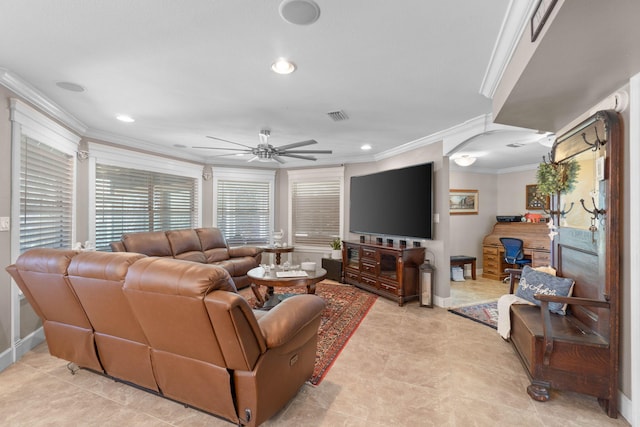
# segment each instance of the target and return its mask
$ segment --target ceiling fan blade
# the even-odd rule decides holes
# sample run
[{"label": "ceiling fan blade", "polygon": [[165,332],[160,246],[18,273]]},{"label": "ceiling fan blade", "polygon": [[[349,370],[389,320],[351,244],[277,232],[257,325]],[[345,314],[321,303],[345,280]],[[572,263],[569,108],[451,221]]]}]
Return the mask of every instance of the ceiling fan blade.
[{"label": "ceiling fan blade", "polygon": [[281,154],[287,153],[287,154],[291,153],[296,154],[332,154],[332,150],[287,150],[285,151],[280,151]]},{"label": "ceiling fan blade", "polygon": [[192,148],[199,149],[211,149],[220,150],[237,151],[242,152],[249,153],[252,151],[248,149],[223,148],[217,147],[193,146],[192,146]]},{"label": "ceiling fan blade", "polygon": [[280,155],[276,155],[274,154],[271,158],[276,161],[282,164],[286,162],[278,156]]},{"label": "ceiling fan blade", "polygon": [[257,160],[260,158],[257,156],[255,156],[253,157],[246,162],[252,162]]},{"label": "ceiling fan blade", "polygon": [[307,160],[315,161],[318,160],[314,157],[310,156],[306,156],[295,154],[290,154],[287,152],[283,153],[280,153],[279,156],[284,156],[302,159]]},{"label": "ceiling fan blade", "polygon": [[308,145],[317,144],[317,141],[313,140],[305,140],[307,141],[302,141],[285,145],[277,147],[274,147],[278,150],[286,150],[290,148],[292,148],[304,146]]},{"label": "ceiling fan blade", "polygon": [[231,141],[220,138],[215,137],[211,136],[205,136],[208,138],[220,141],[234,144],[239,145],[250,149],[253,148],[247,145]]},{"label": "ceiling fan blade", "polygon": [[242,156],[246,154],[252,154],[248,152],[243,152],[245,153],[233,153],[216,155],[208,156],[209,157],[227,157],[238,156],[238,157]]}]

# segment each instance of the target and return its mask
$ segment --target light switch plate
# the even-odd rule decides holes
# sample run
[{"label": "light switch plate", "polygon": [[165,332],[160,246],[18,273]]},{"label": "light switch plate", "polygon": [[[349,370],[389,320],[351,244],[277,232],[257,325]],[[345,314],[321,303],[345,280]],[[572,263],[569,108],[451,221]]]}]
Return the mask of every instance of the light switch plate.
[{"label": "light switch plate", "polygon": [[10,217],[0,217],[0,231],[9,231],[10,229]]}]

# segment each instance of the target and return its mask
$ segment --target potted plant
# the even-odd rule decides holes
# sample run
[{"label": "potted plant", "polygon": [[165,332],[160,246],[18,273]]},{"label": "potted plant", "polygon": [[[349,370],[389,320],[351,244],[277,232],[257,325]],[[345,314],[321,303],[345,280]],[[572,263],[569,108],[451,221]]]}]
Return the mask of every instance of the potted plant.
[{"label": "potted plant", "polygon": [[331,257],[333,259],[342,259],[341,240],[340,238],[335,238],[331,241],[330,245],[332,250]]},{"label": "potted plant", "polygon": [[544,196],[559,193],[565,194],[572,191],[577,181],[577,176],[580,166],[576,160],[574,159],[561,163],[548,162],[544,161],[540,164],[536,175],[537,181],[537,193]]}]

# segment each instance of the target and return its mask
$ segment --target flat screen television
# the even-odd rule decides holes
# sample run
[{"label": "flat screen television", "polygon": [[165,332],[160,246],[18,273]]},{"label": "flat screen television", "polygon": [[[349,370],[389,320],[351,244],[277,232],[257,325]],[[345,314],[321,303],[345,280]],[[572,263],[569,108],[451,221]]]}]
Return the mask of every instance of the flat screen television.
[{"label": "flat screen television", "polygon": [[367,175],[351,177],[350,188],[350,232],[355,233],[404,237],[418,239],[432,239],[433,203],[433,162],[398,169],[389,170]]}]

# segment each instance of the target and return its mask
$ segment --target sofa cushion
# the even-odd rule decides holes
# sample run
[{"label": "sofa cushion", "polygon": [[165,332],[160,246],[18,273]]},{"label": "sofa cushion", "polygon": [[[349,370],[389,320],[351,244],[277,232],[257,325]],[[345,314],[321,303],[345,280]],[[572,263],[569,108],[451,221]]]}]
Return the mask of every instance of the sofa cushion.
[{"label": "sofa cushion", "polygon": [[[538,271],[528,266],[524,266],[518,287],[515,293],[515,295],[539,306],[542,303],[533,296],[536,294],[541,294],[559,296],[570,296],[572,292],[574,279],[558,277],[541,271]],[[564,315],[566,311],[566,304],[554,302],[549,302],[549,311],[559,314]]]},{"label": "sofa cushion", "polygon": [[123,234],[121,239],[127,252],[135,252],[144,254],[149,256],[168,257],[173,257],[171,247],[164,231],[158,231],[154,232],[140,232]]},{"label": "sofa cushion", "polygon": [[184,229],[182,230],[174,230],[166,231],[166,236],[171,247],[173,256],[177,259],[185,260],[202,263],[206,263],[206,258],[202,250],[201,244],[195,229]]},{"label": "sofa cushion", "polygon": [[227,246],[226,241],[220,229],[216,228],[199,228],[195,230],[200,241],[202,250],[205,254],[207,263],[214,263],[220,261],[229,259],[230,255]]}]

